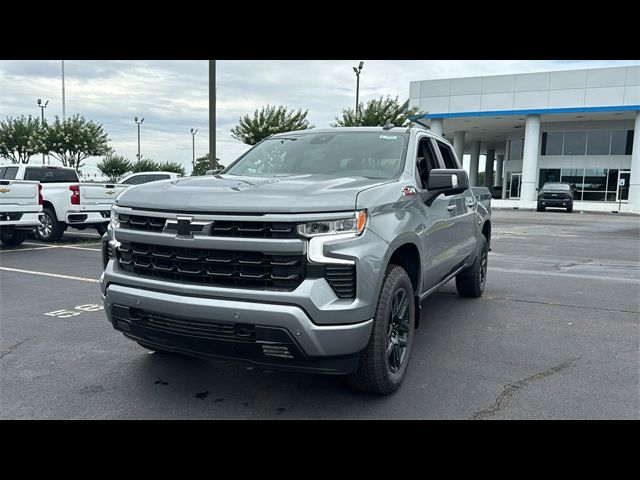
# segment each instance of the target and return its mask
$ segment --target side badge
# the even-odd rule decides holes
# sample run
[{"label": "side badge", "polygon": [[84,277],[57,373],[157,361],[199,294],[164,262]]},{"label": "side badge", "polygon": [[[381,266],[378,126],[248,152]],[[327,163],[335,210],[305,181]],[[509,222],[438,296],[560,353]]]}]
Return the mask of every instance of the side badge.
[{"label": "side badge", "polygon": [[413,186],[406,186],[403,188],[402,195],[405,196],[415,196],[417,193],[417,191],[415,187]]}]

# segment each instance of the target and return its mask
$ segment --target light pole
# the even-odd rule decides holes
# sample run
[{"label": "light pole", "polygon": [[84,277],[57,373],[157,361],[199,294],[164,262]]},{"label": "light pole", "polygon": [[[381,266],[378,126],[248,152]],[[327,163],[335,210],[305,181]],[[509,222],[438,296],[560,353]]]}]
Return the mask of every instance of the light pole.
[{"label": "light pole", "polygon": [[[42,101],[42,99],[37,99],[37,103],[38,105],[41,109],[41,118],[42,126],[44,126],[44,110],[47,106],[49,101],[48,99],[44,104],[43,106]],[[42,162],[44,166],[45,163],[45,154],[43,151],[42,158]]]},{"label": "light pole", "polygon": [[209,169],[216,169],[216,96],[217,92],[216,87],[216,60],[210,60],[209,63],[209,150],[210,154],[209,165]]},{"label": "light pole", "polygon": [[65,120],[65,83],[64,64],[64,60],[61,61],[62,67],[62,112],[63,120]]},{"label": "light pole", "polygon": [[191,128],[192,140],[192,175],[193,173],[194,168],[195,170],[195,134],[197,133],[198,129],[195,129]]},{"label": "light pole", "polygon": [[358,67],[353,67],[354,72],[355,72],[357,78],[356,99],[356,107],[355,112],[357,117],[358,113],[359,93],[359,77],[363,67],[364,62],[362,61],[361,60]]},{"label": "light pole", "polygon": [[137,115],[134,119],[135,123],[137,124],[138,136],[138,151],[137,156],[138,162],[139,162],[141,158],[140,149],[140,125],[143,123],[144,119],[145,118],[141,118],[141,119],[139,122]]}]

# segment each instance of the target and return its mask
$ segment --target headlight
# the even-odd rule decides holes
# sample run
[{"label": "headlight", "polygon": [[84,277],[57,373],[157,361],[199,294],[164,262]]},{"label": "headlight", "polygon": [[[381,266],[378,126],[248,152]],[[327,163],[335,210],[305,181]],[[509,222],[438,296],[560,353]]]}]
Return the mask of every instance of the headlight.
[{"label": "headlight", "polygon": [[366,210],[360,210],[355,212],[347,218],[323,221],[316,221],[298,225],[298,233],[303,236],[309,238],[320,236],[342,234],[351,233],[358,235],[363,231],[365,226],[367,217]]},{"label": "headlight", "polygon": [[114,228],[118,227],[119,223],[118,213],[116,212],[115,205],[112,205],[110,212],[110,223],[112,227],[113,228]]}]

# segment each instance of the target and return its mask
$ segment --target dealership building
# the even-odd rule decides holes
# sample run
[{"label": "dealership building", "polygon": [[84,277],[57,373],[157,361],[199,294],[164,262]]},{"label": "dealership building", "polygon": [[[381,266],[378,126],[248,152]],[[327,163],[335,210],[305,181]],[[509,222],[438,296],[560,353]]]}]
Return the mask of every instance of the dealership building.
[{"label": "dealership building", "polygon": [[417,106],[424,114],[420,122],[429,124],[432,131],[443,135],[452,143],[459,158],[470,156],[469,172],[471,184],[477,185],[480,156],[485,156],[485,186],[502,186],[502,198],[506,203],[529,208],[535,206],[538,188],[553,180],[573,183],[578,207],[617,211],[618,201],[623,203],[621,210],[640,211],[640,66],[618,67],[476,77],[422,80],[410,83],[410,107]]}]

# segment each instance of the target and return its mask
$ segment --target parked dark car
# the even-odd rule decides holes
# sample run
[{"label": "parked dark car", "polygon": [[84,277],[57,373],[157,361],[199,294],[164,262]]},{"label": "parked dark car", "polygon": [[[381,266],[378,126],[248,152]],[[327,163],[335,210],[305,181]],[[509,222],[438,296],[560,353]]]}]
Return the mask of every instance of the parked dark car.
[{"label": "parked dark car", "polygon": [[545,211],[546,207],[559,208],[566,208],[569,213],[573,211],[574,192],[570,183],[560,182],[550,182],[545,184],[542,188],[538,189],[537,211]]},{"label": "parked dark car", "polygon": [[502,191],[503,187],[501,186],[493,186],[491,189],[491,197],[494,199],[501,199],[502,197]]}]

